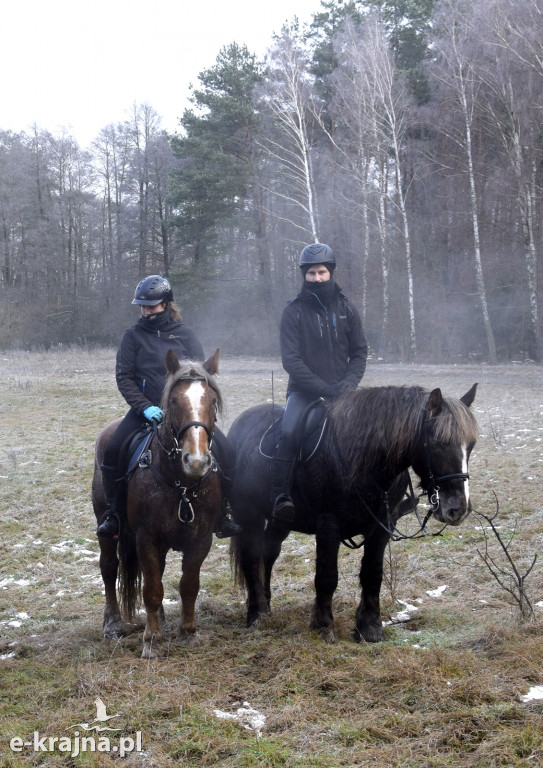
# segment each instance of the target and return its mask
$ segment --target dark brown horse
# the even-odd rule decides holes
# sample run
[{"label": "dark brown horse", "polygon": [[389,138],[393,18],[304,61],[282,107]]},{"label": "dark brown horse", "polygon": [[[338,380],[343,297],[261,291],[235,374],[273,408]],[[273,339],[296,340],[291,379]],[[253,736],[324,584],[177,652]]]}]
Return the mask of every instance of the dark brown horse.
[{"label": "dark brown horse", "polygon": [[[211,547],[213,532],[221,507],[220,483],[210,448],[217,413],[221,406],[221,397],[215,378],[218,368],[218,351],[204,363],[181,360],[170,349],[166,357],[167,378],[161,406],[165,414],[164,422],[156,429],[144,461],[140,462],[128,481],[126,499],[126,520],[122,526],[118,548],[116,540],[100,537],[100,565],[106,596],[103,624],[104,636],[117,637],[122,634],[121,612],[117,598],[117,578],[119,574],[119,596],[125,619],[132,622],[142,580],[142,593],[147,616],[143,639],[143,659],[156,657],[161,638],[159,622],[162,616],[163,586],[161,582],[169,549],[183,552],[182,571],[179,587],[182,605],[182,614],[177,636],[179,640],[191,642],[196,630],[194,613],[202,564]],[[119,422],[108,424],[99,436],[96,445],[92,500],[97,521],[103,515],[105,504],[100,468],[105,447]]]},{"label": "dark brown horse", "polygon": [[[420,387],[389,387],[363,388],[343,394],[331,407],[321,447],[297,471],[293,491],[296,512],[291,530],[316,535],[315,598],[311,624],[328,643],[335,640],[332,600],[338,581],[338,551],[341,542],[349,542],[357,535],[364,536],[364,553],[360,569],[361,598],[356,614],[354,636],[356,640],[377,641],[384,639],[379,603],[385,546],[394,535],[400,503],[408,485],[408,468],[412,467],[420,479],[422,488],[429,495],[431,514],[443,524],[458,525],[470,513],[468,460],[476,439],[477,425],[470,408],[477,390],[475,385],[461,399],[443,398],[439,388],[429,392]],[[261,438],[280,413],[280,408],[264,404],[246,410],[235,420],[228,435],[238,454],[238,468],[231,499],[235,518],[244,531],[231,542],[231,554],[238,578],[247,588],[247,624],[253,624],[259,616],[270,612],[272,569],[288,531],[270,522],[271,510],[269,461],[260,450]]]}]

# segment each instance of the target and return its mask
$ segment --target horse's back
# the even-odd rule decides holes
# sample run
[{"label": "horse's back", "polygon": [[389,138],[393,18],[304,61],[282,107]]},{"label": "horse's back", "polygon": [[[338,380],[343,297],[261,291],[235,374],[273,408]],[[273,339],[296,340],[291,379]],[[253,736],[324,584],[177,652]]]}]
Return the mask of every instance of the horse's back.
[{"label": "horse's back", "polygon": [[228,437],[238,452],[249,449],[260,442],[262,436],[275,420],[280,416],[282,409],[279,405],[268,403],[263,403],[251,407],[242,412],[234,421],[228,433]]}]

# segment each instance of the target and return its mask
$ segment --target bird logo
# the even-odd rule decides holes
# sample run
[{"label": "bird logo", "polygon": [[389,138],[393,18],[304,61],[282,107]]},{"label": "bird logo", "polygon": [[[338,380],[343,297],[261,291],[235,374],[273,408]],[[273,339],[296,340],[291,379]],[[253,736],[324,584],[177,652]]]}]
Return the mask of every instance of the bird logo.
[{"label": "bird logo", "polygon": [[116,728],[112,728],[106,725],[105,725],[108,721],[121,716],[120,713],[112,715],[108,715],[106,705],[100,697],[97,697],[94,702],[96,706],[96,716],[94,720],[89,723],[81,723],[70,726],[69,728],[79,728],[88,731],[94,731],[99,732],[106,731],[115,732],[122,729]]}]

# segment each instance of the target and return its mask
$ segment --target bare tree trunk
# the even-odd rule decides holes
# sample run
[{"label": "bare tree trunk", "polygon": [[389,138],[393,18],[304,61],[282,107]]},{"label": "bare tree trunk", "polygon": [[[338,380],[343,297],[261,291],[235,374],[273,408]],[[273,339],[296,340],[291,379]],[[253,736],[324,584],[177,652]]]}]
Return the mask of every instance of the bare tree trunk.
[{"label": "bare tree trunk", "polygon": [[305,220],[303,226],[315,242],[319,240],[317,202],[313,174],[312,153],[306,116],[311,113],[310,94],[306,81],[308,62],[294,33],[284,28],[282,37],[277,40],[272,56],[274,64],[266,95],[265,102],[273,118],[275,132],[268,134],[262,145],[266,153],[279,164],[284,185],[282,189],[275,187],[273,193],[280,196],[288,204],[293,205],[302,213]]},{"label": "bare tree trunk", "polygon": [[482,265],[479,229],[478,206],[474,169],[472,149],[471,123],[464,78],[461,67],[458,73],[458,93],[462,107],[465,132],[465,149],[468,168],[470,192],[471,214],[473,233],[474,255],[476,270],[476,277],[478,293],[486,334],[489,359],[490,364],[497,364],[497,356],[494,336],[491,323],[486,296],[486,291]]}]

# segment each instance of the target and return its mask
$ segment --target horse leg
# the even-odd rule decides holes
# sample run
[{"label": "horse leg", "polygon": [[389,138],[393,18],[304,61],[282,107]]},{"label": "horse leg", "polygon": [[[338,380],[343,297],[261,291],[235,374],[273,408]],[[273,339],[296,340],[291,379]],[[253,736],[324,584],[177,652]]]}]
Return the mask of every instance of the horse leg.
[{"label": "horse leg", "polygon": [[99,564],[105,590],[105,605],[103,617],[103,636],[109,638],[117,639],[123,634],[123,630],[120,609],[118,602],[116,586],[119,562],[117,555],[117,544],[116,540],[99,538],[100,550],[100,557]]},{"label": "horse leg", "polygon": [[280,554],[283,541],[287,538],[289,531],[281,529],[277,530],[273,525],[266,528],[264,539],[264,563],[263,586],[264,594],[268,608],[268,612],[271,612],[271,578],[273,567]]},{"label": "horse leg", "polygon": [[[161,626],[163,631],[169,630],[171,629],[171,625],[166,616],[163,603],[162,603],[159,610],[159,622]],[[166,557],[164,559],[161,571],[161,581],[162,581],[164,573],[166,562]]]},{"label": "horse leg", "polygon": [[315,586],[316,594],[310,627],[317,630],[322,639],[328,643],[335,643],[336,639],[332,609],[332,599],[338,583],[338,562],[339,540],[335,523],[328,515],[324,515],[319,518],[316,535],[316,557]]},{"label": "horse leg", "polygon": [[383,571],[384,552],[389,538],[387,534],[382,531],[364,540],[364,553],[361,564],[360,576],[361,592],[361,599],[356,612],[356,621],[354,635],[355,641],[379,642],[385,639],[380,612],[380,593]]},{"label": "horse leg", "polygon": [[264,540],[265,534],[263,528],[251,528],[243,525],[243,530],[236,538],[234,545],[236,553],[237,566],[243,575],[243,579],[247,590],[247,626],[253,625],[261,616],[270,613],[270,594],[265,591],[263,581],[264,552],[265,548]]},{"label": "horse leg", "polygon": [[177,638],[181,643],[194,644],[196,632],[195,607],[200,585],[200,573],[201,567],[211,547],[212,539],[210,535],[197,542],[191,550],[183,554],[182,569],[182,574],[179,585],[179,590],[181,598],[181,620],[177,634]]},{"label": "horse leg", "polygon": [[143,581],[142,595],[146,611],[146,625],[144,630],[142,658],[153,659],[157,657],[162,639],[160,628],[160,615],[164,593],[162,581],[162,574],[164,570],[166,553],[159,551],[157,547],[147,543],[145,547],[138,545],[138,556],[141,566]]}]

